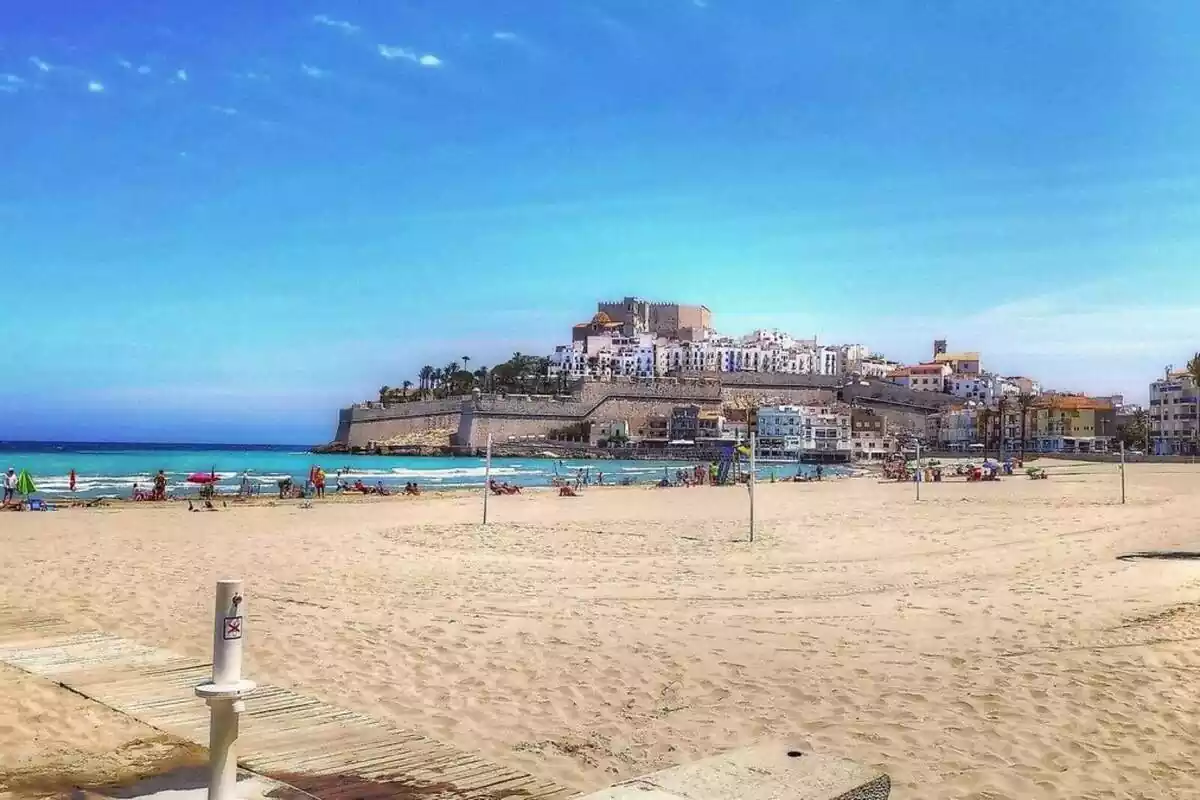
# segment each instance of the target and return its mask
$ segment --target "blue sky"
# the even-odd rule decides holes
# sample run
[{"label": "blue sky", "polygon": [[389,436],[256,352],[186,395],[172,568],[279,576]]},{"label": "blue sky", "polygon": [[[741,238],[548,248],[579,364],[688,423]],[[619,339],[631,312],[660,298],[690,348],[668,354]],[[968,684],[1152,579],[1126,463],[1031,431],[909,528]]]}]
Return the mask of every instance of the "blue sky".
[{"label": "blue sky", "polygon": [[1145,395],[1148,380],[1200,347],[1200,105],[1195,104],[1200,5],[1189,2],[813,2],[702,0],[273,2],[88,4],[11,0],[0,14],[0,331],[8,357],[0,391],[0,437],[319,442],[332,436],[337,407],[465,353],[475,365],[495,363],[515,351],[545,353],[602,299],[630,294],[708,304],[725,333],[769,325],[835,342],[860,341],[903,361],[924,357],[933,337],[984,352],[985,366],[1068,389]]}]

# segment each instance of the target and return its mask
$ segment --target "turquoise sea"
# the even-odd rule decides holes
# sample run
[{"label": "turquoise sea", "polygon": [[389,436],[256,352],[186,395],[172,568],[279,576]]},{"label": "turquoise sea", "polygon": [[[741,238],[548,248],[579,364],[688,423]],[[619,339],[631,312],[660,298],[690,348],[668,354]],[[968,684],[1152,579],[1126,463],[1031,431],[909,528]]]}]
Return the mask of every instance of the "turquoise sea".
[{"label": "turquoise sea", "polygon": [[[75,497],[130,497],[135,482],[147,490],[157,470],[164,470],[169,480],[169,491],[176,496],[195,495],[198,487],[185,482],[191,473],[216,471],[219,491],[236,493],[244,475],[264,493],[276,492],[279,479],[290,476],[303,485],[313,465],[323,466],[333,486],[338,470],[350,484],[359,479],[373,487],[379,482],[393,488],[414,480],[429,490],[460,488],[483,484],[484,459],[465,458],[314,455],[301,446],[266,446],[167,444],[8,443],[0,442],[0,471],[29,469],[40,493],[50,498],[70,495],[68,476],[73,468],[77,475]],[[526,486],[548,486],[556,475],[573,477],[582,468],[594,482],[598,473],[603,473],[605,484],[628,482],[650,484],[690,464],[680,461],[561,460],[526,458],[493,459],[492,472],[496,479]],[[773,474],[780,478],[813,471],[809,465],[772,464],[759,466],[759,475],[766,480]],[[827,467],[827,475],[839,470]]]}]

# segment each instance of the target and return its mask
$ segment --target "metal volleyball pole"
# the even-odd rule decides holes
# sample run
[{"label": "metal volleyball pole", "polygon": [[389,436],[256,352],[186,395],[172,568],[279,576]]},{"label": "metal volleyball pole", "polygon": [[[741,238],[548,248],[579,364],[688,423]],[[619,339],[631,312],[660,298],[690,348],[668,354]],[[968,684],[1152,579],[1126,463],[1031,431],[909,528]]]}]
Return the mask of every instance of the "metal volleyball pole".
[{"label": "metal volleyball pole", "polygon": [[485,470],[483,490],[483,524],[487,525],[488,499],[490,492],[490,474],[492,455],[492,435],[490,431],[487,438],[486,449]]},{"label": "metal volleyball pole", "polygon": [[753,543],[755,534],[755,504],[756,464],[756,434],[752,432],[749,436],[750,440],[750,449],[749,464],[750,472],[748,482],[749,504],[749,541]]},{"label": "metal volleyball pole", "polygon": [[1120,442],[1120,466],[1121,488],[1121,503],[1125,504],[1126,500],[1125,453],[1125,446],[1123,441]]}]

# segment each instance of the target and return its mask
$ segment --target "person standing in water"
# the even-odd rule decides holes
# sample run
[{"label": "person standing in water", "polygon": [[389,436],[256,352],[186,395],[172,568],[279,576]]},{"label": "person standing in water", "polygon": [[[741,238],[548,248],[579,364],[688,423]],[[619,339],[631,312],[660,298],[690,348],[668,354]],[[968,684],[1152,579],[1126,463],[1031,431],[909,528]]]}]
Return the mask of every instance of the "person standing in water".
[{"label": "person standing in water", "polygon": [[72,468],[69,473],[69,491],[73,493],[76,491],[76,486],[77,478],[76,471]]}]

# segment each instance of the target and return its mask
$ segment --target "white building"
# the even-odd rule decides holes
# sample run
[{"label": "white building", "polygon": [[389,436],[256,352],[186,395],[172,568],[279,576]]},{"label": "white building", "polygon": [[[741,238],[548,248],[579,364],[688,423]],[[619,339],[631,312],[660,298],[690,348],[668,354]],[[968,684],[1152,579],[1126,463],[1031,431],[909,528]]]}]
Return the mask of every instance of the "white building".
[{"label": "white building", "polygon": [[573,379],[586,378],[594,380],[609,380],[615,376],[651,378],[663,374],[658,365],[655,339],[652,334],[639,334],[632,336],[619,335],[593,335],[566,345],[557,347],[550,358],[550,375],[554,376],[564,372]]},{"label": "white building", "polygon": [[1149,413],[1150,433],[1155,454],[1200,454],[1200,441],[1197,436],[1198,426],[1197,410],[1200,400],[1195,381],[1187,372],[1177,371],[1150,384]]},{"label": "white building", "polygon": [[849,409],[841,406],[813,406],[782,405],[759,408],[757,415],[756,430],[759,450],[764,456],[787,457],[815,456],[825,458],[848,459],[852,453],[851,416]]},{"label": "white building", "polygon": [[927,417],[927,440],[939,449],[958,451],[967,451],[980,440],[978,428],[978,407],[973,404],[947,409]]},{"label": "white building", "polygon": [[866,345],[819,345],[816,339],[798,339],[778,330],[759,330],[739,338],[720,336],[706,330],[701,338],[694,340],[666,339],[651,333],[624,334],[620,326],[599,313],[591,322],[575,326],[572,344],[558,347],[551,357],[551,375],[565,373],[573,379],[607,380],[620,376],[654,378],[677,372],[750,372],[832,376],[882,373],[887,362],[878,356],[871,356]]},{"label": "white building", "polygon": [[900,363],[889,360],[878,354],[871,354],[852,365],[850,371],[863,377],[884,379],[897,370],[903,368]]},{"label": "white building", "polygon": [[913,366],[903,367],[889,374],[888,379],[897,384],[918,391],[945,392],[948,380],[952,374],[950,366],[946,364],[919,364]]},{"label": "white building", "polygon": [[945,380],[948,393],[964,400],[974,401],[990,406],[994,404],[1003,396],[1017,396],[1020,392],[1020,388],[1015,382],[1002,378],[994,373],[983,372],[979,373],[953,373]]}]

